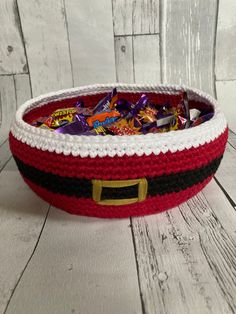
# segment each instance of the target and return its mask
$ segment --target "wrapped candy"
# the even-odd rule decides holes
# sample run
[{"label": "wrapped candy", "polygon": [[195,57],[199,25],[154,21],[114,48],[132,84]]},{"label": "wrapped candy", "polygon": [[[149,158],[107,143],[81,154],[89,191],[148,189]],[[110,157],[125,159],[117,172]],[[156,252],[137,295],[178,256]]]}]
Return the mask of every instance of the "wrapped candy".
[{"label": "wrapped candy", "polygon": [[76,135],[84,132],[90,129],[86,121],[86,117],[82,115],[78,115],[78,113],[75,117],[75,121],[64,126],[62,126],[56,129],[55,131],[56,133],[67,134]]},{"label": "wrapped candy", "polygon": [[133,106],[135,105],[130,102],[124,99],[118,99],[115,104],[114,106],[116,110],[120,112],[121,117],[125,117],[131,109],[131,108],[135,107]]},{"label": "wrapped candy", "polygon": [[[195,102],[189,102],[186,92],[181,92],[172,104],[171,101],[164,103],[150,101],[149,96],[143,93],[137,102],[133,103],[123,98],[118,99],[117,89],[115,88],[98,102],[94,108],[86,106],[81,98],[75,102],[74,107],[57,109],[53,113],[46,117],[40,117],[32,122],[33,126],[64,134],[96,136],[97,135],[134,135],[152,133],[160,133],[179,130],[194,127],[211,119],[214,114],[214,109],[209,106],[203,106],[196,108],[192,108]],[[180,99],[177,105],[176,99]]]},{"label": "wrapped candy", "polygon": [[44,122],[40,127],[41,128],[46,126],[53,129],[56,128],[57,128],[72,122],[74,121],[74,118],[77,112],[77,110],[74,106],[73,108],[67,108],[59,109],[53,112]]},{"label": "wrapped candy", "polygon": [[139,120],[145,123],[152,122],[156,121],[157,117],[156,118],[157,113],[157,109],[153,106],[149,105],[139,111],[138,116]]},{"label": "wrapped candy", "polygon": [[144,94],[143,94],[135,105],[132,105],[131,109],[130,107],[130,112],[124,117],[127,119],[128,119],[136,117],[141,109],[145,107],[148,103],[148,97]]},{"label": "wrapped candy", "polygon": [[108,111],[106,110],[111,110],[113,109],[116,102],[118,98],[117,93],[117,91],[115,87],[110,93],[101,100],[98,103],[93,110],[93,112],[94,114],[99,112]]},{"label": "wrapped candy", "polygon": [[200,110],[193,108],[195,109],[190,109],[190,120],[193,121],[195,120],[200,116],[201,112]]},{"label": "wrapped candy", "polygon": [[198,125],[210,120],[213,117],[214,113],[215,112],[211,112],[205,115],[201,116],[194,121],[193,122],[190,127],[193,127],[198,126]]},{"label": "wrapped candy", "polygon": [[139,127],[135,127],[134,124],[134,119],[126,120],[128,119],[120,119],[120,120],[111,125],[107,127],[108,130],[115,135],[132,135],[141,134],[140,129]]},{"label": "wrapped candy", "polygon": [[100,126],[104,126],[111,123],[115,122],[120,116],[120,114],[117,110],[113,110],[111,111],[106,111],[98,113],[92,116],[87,118],[87,122],[90,127],[96,128]]},{"label": "wrapped candy", "polygon": [[91,136],[102,135],[107,135],[109,132],[104,127],[100,126],[94,129],[90,130],[87,131],[82,133],[81,135]]}]

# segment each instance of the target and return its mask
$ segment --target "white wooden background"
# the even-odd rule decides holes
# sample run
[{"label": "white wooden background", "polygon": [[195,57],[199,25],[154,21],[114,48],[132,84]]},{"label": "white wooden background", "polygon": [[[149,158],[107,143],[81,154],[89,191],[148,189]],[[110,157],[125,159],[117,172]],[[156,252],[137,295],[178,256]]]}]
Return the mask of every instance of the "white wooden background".
[{"label": "white wooden background", "polygon": [[0,0],[0,313],[38,314],[45,313],[99,314],[104,313],[181,313],[236,313],[236,204],[236,135],[231,131],[224,159],[214,180],[198,195],[183,205],[160,215],[120,220],[106,220],[71,216],[47,204],[32,193],[20,177],[10,154],[7,139],[11,119],[17,107],[27,99],[49,91],[86,84],[110,82],[184,83],[204,90],[218,98],[232,130],[236,132],[236,4],[235,0],[75,0]]}]

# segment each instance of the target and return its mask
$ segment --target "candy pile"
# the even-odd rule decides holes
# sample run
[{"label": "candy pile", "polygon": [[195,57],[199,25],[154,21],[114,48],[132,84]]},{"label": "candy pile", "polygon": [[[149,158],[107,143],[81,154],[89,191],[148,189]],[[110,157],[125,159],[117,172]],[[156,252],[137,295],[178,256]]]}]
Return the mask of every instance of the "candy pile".
[{"label": "candy pile", "polygon": [[122,98],[118,99],[117,91],[115,87],[106,97],[99,101],[94,108],[85,107],[84,103],[81,99],[75,103],[74,107],[58,109],[49,116],[40,118],[32,122],[32,125],[59,133],[77,135],[129,135],[153,133],[159,133],[189,128],[196,126],[211,119],[214,113],[212,108],[207,110],[202,110],[194,108],[190,109],[188,99],[186,93],[181,93],[181,102],[177,105],[167,103],[160,105],[150,102],[147,95],[143,94],[138,101],[134,104]]}]

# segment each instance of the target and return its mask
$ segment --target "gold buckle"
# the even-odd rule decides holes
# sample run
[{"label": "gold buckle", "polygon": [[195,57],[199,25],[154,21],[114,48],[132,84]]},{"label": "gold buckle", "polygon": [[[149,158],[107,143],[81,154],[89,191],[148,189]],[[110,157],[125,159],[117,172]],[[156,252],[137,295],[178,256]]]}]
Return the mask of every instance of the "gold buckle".
[{"label": "gold buckle", "polygon": [[[147,191],[148,184],[146,178],[140,178],[142,179],[124,180],[116,180],[112,181],[100,180],[92,180],[93,188],[92,196],[94,201],[99,204],[104,205],[124,205],[142,201],[146,199]],[[138,185],[138,197],[136,198],[120,199],[111,199],[101,200],[102,191],[103,187],[118,188],[133,186],[134,185]]]}]

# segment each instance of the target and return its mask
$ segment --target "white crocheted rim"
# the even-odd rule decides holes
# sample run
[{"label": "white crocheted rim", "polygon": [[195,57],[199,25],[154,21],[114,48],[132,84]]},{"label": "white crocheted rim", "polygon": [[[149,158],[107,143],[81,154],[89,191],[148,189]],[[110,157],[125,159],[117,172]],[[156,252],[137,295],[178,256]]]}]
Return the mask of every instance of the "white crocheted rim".
[{"label": "white crocheted rim", "polygon": [[[156,155],[162,152],[166,153],[167,151],[174,152],[199,146],[212,141],[218,137],[225,131],[227,124],[223,113],[221,112],[215,99],[203,92],[186,86],[168,85],[121,84],[117,83],[114,84],[105,84],[93,85],[58,91],[37,97],[28,101],[21,106],[16,113],[12,126],[11,131],[14,137],[20,141],[38,149],[45,151],[60,153],[67,155],[71,154],[74,156],[89,157],[122,156],[126,155],[131,156],[135,154],[140,155],[148,155],[152,153]],[[78,96],[95,94],[109,92],[113,87],[117,87],[117,91],[132,92],[150,92],[170,94],[175,94],[186,90],[190,99],[200,100],[215,107],[215,113],[212,119],[196,127],[190,129],[175,131],[159,134],[134,135],[130,136],[78,136],[54,133],[44,129],[36,128],[24,122],[22,118],[24,114],[33,108],[41,106],[47,103],[61,99],[70,98]]]}]

